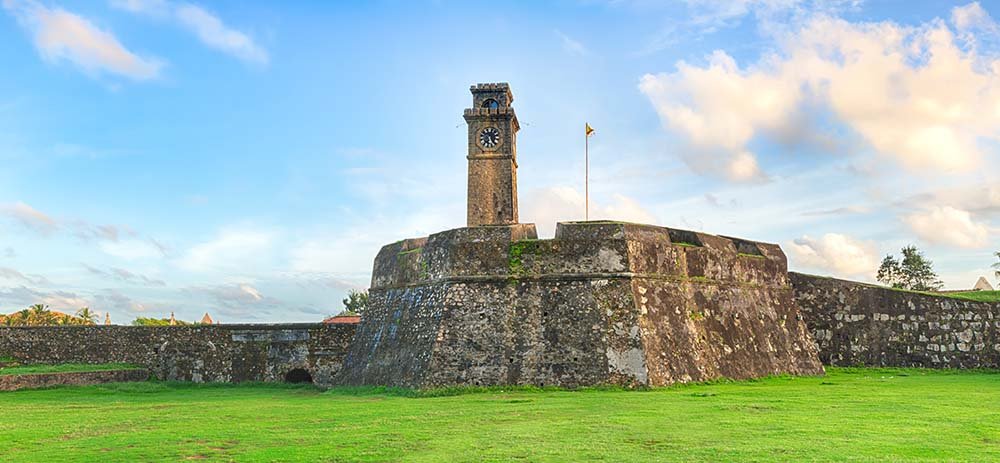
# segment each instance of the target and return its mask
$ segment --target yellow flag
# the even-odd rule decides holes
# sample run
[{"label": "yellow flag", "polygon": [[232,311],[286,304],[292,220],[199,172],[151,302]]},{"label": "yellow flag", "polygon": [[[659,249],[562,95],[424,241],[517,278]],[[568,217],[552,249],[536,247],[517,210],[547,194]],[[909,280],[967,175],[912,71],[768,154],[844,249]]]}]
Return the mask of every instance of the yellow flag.
[{"label": "yellow flag", "polygon": [[589,124],[590,123],[585,123],[585,132],[588,137],[592,135],[595,131]]}]

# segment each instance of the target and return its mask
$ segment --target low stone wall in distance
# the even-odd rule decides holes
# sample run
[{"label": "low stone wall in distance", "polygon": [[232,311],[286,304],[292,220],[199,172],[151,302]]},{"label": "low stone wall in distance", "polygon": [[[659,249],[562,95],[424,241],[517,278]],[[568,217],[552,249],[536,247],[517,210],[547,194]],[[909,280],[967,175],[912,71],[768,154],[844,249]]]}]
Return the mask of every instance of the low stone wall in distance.
[{"label": "low stone wall in distance", "polygon": [[327,385],[339,371],[356,326],[352,324],[275,324],[271,325],[232,325],[155,327],[101,326],[0,327],[0,356],[11,356],[26,364],[86,363],[90,364],[127,363],[146,367],[157,379],[202,382],[284,381],[289,378],[298,380],[309,379],[318,384]]},{"label": "low stone wall in distance", "polygon": [[43,373],[15,375],[0,375],[0,391],[7,391],[68,385],[88,385],[124,382],[138,382],[147,380],[151,374],[145,369],[127,369],[120,370],[77,372]]},{"label": "low stone wall in distance", "polygon": [[789,272],[797,303],[818,346],[820,359],[826,365],[843,365],[948,368],[1000,368],[1000,304],[960,300],[954,298],[902,291],[862,283]]}]

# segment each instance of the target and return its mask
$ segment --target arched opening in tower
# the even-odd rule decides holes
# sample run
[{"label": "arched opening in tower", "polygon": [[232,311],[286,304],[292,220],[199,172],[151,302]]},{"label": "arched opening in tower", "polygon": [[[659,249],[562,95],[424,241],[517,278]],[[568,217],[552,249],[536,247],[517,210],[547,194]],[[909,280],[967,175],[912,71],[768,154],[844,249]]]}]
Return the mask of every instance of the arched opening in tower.
[{"label": "arched opening in tower", "polygon": [[312,383],[313,381],[312,377],[308,370],[301,368],[295,368],[286,373],[285,378],[285,383]]}]

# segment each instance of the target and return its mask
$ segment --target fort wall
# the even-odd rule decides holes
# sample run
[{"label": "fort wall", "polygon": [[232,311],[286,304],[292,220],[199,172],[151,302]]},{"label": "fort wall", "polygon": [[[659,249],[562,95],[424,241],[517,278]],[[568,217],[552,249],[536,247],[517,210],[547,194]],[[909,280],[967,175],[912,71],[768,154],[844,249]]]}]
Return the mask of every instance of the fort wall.
[{"label": "fort wall", "polygon": [[165,326],[161,327],[105,326],[0,327],[0,356],[11,356],[22,362],[47,364],[66,363],[129,363],[147,368],[157,379],[201,382],[284,381],[287,374],[294,369],[305,369],[317,384],[330,384],[334,375],[339,372],[348,345],[354,334],[356,324],[275,324],[258,325]]},{"label": "fort wall", "polygon": [[796,299],[819,350],[820,359],[827,365],[848,365],[947,368],[1000,368],[1000,304],[960,300],[950,297],[903,291],[862,283],[795,273],[789,273]]},{"label": "fort wall", "polygon": [[43,373],[4,375],[0,375],[0,391],[8,391],[70,385],[76,386],[120,382],[136,382],[148,380],[150,373],[144,369],[126,369],[120,370],[81,372]]},{"label": "fort wall", "polygon": [[778,246],[646,225],[607,222],[559,223],[555,239],[537,241],[533,224],[462,228],[384,246],[376,258],[368,308],[337,381],[346,384],[381,384],[412,387],[523,384],[573,387],[600,384],[653,386],[726,377],[739,379],[775,374],[822,374],[822,367],[793,300],[787,277],[785,257]]}]

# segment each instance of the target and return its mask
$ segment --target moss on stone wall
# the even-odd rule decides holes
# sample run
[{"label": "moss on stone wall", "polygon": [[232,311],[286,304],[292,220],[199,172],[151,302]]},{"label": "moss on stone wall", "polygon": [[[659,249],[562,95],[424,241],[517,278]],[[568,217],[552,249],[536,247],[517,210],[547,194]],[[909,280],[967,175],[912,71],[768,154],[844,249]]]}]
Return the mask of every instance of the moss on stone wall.
[{"label": "moss on stone wall", "polygon": [[535,254],[538,250],[538,240],[526,239],[512,242],[509,247],[509,252],[508,269],[511,276],[515,278],[526,275],[526,271],[524,265],[523,258],[525,254]]}]

